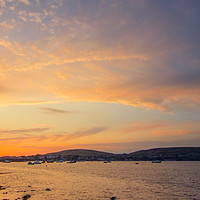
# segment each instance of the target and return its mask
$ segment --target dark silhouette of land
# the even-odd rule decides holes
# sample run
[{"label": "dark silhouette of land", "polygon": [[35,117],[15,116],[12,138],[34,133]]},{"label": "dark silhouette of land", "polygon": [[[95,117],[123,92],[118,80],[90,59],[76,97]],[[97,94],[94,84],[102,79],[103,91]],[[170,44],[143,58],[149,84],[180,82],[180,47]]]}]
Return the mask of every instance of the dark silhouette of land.
[{"label": "dark silhouette of land", "polygon": [[87,156],[111,156],[115,155],[114,153],[110,153],[106,152],[93,150],[85,149],[73,149],[69,150],[66,150],[52,153],[46,154],[44,155],[57,155],[66,156],[70,155],[74,156],[72,155]]},{"label": "dark silhouette of land", "polygon": [[172,147],[168,148],[157,148],[146,150],[137,151],[129,154],[131,157],[140,158],[143,160],[148,160],[154,158],[156,158],[162,160],[200,160],[200,147]]},{"label": "dark silhouette of land", "polygon": [[84,149],[78,149],[66,150],[57,152],[49,153],[42,155],[38,154],[36,155],[27,156],[13,157],[8,156],[4,157],[0,157],[0,161],[10,160],[11,161],[17,161],[44,160],[42,161],[52,160],[56,161],[61,160],[65,161],[69,160],[84,161],[101,161],[105,160],[116,161],[150,161],[154,160],[171,161],[200,161],[200,147],[172,147],[168,148],[156,148],[147,150],[143,150],[130,153],[117,154],[100,151]]}]

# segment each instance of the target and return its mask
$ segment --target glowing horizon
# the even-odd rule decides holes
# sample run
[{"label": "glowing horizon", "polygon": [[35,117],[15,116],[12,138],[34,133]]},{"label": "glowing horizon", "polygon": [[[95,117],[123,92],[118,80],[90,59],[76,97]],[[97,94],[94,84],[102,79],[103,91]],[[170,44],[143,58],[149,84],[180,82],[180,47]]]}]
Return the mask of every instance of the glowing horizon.
[{"label": "glowing horizon", "polygon": [[13,155],[30,155],[75,148],[83,148],[114,152],[131,152],[137,150],[158,147],[183,146],[200,146],[200,54],[200,30],[199,26],[200,16],[199,12],[200,4],[198,0],[187,1],[171,0],[165,2],[149,0],[140,1],[100,0],[17,0],[0,0],[0,156]]}]

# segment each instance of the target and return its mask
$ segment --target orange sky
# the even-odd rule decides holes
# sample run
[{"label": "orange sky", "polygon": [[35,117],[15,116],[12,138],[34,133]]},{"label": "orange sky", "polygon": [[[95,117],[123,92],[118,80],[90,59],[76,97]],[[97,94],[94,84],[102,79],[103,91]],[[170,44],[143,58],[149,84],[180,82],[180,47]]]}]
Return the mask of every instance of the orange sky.
[{"label": "orange sky", "polygon": [[105,1],[99,0],[72,1],[68,0],[0,0],[0,156],[11,155],[27,155],[76,148],[89,148],[112,152],[129,152],[146,148],[176,146],[200,146],[200,105],[200,72],[199,37],[200,31],[199,24],[200,16],[199,11],[200,5],[199,1],[190,1],[172,0],[164,2],[151,0],[137,1],[128,0],[124,1],[116,0]]}]

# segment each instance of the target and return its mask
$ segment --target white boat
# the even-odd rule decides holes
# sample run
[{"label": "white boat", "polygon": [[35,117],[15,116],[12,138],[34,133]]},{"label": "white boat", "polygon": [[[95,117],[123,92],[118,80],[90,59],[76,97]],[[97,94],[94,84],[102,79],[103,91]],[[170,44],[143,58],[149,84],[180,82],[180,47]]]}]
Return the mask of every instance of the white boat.
[{"label": "white boat", "polygon": [[41,164],[41,162],[39,161],[35,161],[34,164]]},{"label": "white boat", "polygon": [[72,161],[66,162],[69,163],[76,163],[76,161],[74,160]]},{"label": "white boat", "polygon": [[152,161],[152,163],[161,163],[161,160],[154,160],[156,161]]},{"label": "white boat", "polygon": [[56,161],[56,163],[63,163],[65,161],[61,160],[57,160],[59,161]]},{"label": "white boat", "polygon": [[10,163],[12,161],[6,160],[4,160],[3,163]]},{"label": "white boat", "polygon": [[105,161],[102,163],[111,163],[111,161]]}]

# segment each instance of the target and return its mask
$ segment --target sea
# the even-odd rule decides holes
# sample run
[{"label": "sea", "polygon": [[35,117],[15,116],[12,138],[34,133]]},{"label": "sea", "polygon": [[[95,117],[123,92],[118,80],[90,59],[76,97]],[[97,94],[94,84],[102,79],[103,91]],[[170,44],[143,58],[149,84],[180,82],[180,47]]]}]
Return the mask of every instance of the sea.
[{"label": "sea", "polygon": [[137,164],[133,161],[114,161],[110,163],[106,163],[94,161],[88,162],[66,163],[48,163],[29,165],[25,162],[0,163],[0,200],[10,200],[23,199],[24,196],[29,197],[30,200],[115,200],[185,200],[200,200],[200,161],[164,161],[161,163],[152,163],[149,161],[141,161]]}]

